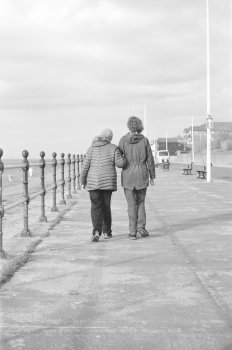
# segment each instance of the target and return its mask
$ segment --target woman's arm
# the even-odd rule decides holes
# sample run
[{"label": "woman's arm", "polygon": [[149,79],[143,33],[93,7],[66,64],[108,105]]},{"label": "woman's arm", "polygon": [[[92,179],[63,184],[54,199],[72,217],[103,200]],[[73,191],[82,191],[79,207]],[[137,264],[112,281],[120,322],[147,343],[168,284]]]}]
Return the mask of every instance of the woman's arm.
[{"label": "woman's arm", "polygon": [[114,161],[116,166],[120,168],[123,168],[126,164],[126,160],[121,154],[118,148],[115,149],[114,157]]},{"label": "woman's arm", "polygon": [[121,155],[124,155],[124,151],[123,147],[124,141],[124,137],[122,137],[119,142],[118,149]]},{"label": "woman's arm", "polygon": [[87,177],[91,162],[92,151],[92,147],[90,147],[87,152],[86,155],[86,156],[83,163],[82,173],[81,180],[81,184],[84,186],[86,186],[87,181]]},{"label": "woman's arm", "polygon": [[147,141],[146,149],[147,157],[147,165],[151,181],[152,180],[156,178],[155,166],[154,159],[151,148],[148,138]]}]

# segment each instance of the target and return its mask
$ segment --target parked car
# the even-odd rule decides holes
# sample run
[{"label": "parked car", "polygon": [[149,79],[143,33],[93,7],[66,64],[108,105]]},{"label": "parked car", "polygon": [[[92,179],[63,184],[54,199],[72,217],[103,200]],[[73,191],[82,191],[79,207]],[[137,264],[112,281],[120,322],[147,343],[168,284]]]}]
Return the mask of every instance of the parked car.
[{"label": "parked car", "polygon": [[158,165],[163,163],[164,162],[170,162],[170,160],[169,151],[167,150],[160,150],[156,152],[155,159],[155,163],[158,164]]}]

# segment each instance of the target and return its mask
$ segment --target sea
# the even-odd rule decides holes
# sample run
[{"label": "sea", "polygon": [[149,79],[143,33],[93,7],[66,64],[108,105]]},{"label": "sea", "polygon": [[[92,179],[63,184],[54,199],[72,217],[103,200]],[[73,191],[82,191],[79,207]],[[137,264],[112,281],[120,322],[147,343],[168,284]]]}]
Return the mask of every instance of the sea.
[{"label": "sea", "polygon": [[[3,161],[4,165],[4,170],[2,176],[2,203],[0,203],[4,207],[5,211],[2,222],[3,240],[3,245],[7,251],[11,243],[15,241],[15,236],[20,237],[24,224],[24,216],[23,203],[18,204],[8,209],[7,206],[20,202],[23,198],[23,194],[24,190],[23,186],[23,172],[22,167],[7,169],[9,165],[14,166],[23,165],[22,159],[7,159]],[[41,196],[39,195],[29,201],[28,215],[29,227],[33,235],[40,229],[39,218],[41,214]],[[41,168],[37,165],[32,165],[40,163],[38,159],[31,159],[29,163],[31,167],[31,169],[28,175],[28,192],[29,196],[39,192],[41,189]],[[51,188],[50,190],[46,192],[45,201],[45,212],[48,222],[54,219],[54,215],[58,215],[56,213],[52,213],[51,209],[53,205],[53,192]],[[44,169],[45,177],[45,188],[51,187],[53,184],[53,169],[52,164],[47,164]],[[61,180],[61,168],[58,159],[57,164],[57,174],[56,181],[58,185],[57,190],[57,202],[58,208],[61,198],[61,186],[58,184]],[[68,174],[68,168],[65,164],[65,177],[67,180]],[[67,193],[67,185],[65,191],[65,196]],[[47,160],[49,163],[51,160]]]},{"label": "sea", "polygon": [[[22,159],[4,159],[4,170],[2,176],[2,198],[4,206],[15,202],[21,199],[23,195],[23,172],[22,168],[15,168],[7,169],[7,166],[14,166],[23,165]],[[28,173],[28,185],[29,195],[37,192],[41,190],[41,169],[38,165],[34,166],[33,164],[39,163],[39,159],[31,159],[29,163],[30,165],[30,169]],[[47,164],[44,169],[45,177],[45,187],[50,187],[53,183],[53,168],[51,164]],[[58,160],[56,172],[57,172],[57,184],[61,179],[61,168]],[[67,165],[65,165],[65,175],[67,178]],[[51,162],[51,160],[47,160],[47,162]]]}]

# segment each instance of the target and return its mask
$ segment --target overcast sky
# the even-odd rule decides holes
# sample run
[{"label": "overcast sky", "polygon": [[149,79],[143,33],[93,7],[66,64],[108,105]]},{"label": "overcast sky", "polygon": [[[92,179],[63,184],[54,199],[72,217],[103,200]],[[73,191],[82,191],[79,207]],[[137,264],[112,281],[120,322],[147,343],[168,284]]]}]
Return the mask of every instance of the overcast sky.
[{"label": "overcast sky", "polygon": [[[166,129],[169,137],[182,134],[184,128],[190,126],[192,114],[196,125],[204,123],[206,116],[206,0],[200,0],[19,0],[0,0],[0,146],[4,151],[4,158],[20,157],[22,149],[27,149],[32,157],[37,157],[42,149],[49,158],[53,151],[59,152],[81,153],[86,151],[94,136],[104,128],[111,128],[114,133],[113,142],[117,144],[120,137],[127,132],[126,123],[129,116],[134,115],[143,118],[145,104],[147,112],[147,136],[151,139],[155,137],[165,137]],[[231,35],[231,0],[210,0],[211,80],[211,112],[215,121],[232,121],[231,90]]]}]

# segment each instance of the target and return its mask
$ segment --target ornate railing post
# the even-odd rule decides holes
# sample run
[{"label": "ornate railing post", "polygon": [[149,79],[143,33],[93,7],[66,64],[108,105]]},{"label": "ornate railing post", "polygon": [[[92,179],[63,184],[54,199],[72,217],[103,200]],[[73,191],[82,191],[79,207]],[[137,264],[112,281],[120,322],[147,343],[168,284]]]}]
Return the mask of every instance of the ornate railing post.
[{"label": "ornate railing post", "polygon": [[31,233],[29,229],[28,220],[28,207],[30,199],[29,195],[28,194],[28,175],[29,163],[27,159],[29,152],[26,150],[25,149],[22,153],[23,158],[24,158],[22,163],[23,163],[22,169],[23,171],[23,195],[24,199],[23,208],[24,224],[24,228],[21,233],[22,238],[23,237],[26,237],[31,236]]},{"label": "ornate railing post", "polygon": [[45,215],[45,196],[46,192],[45,185],[45,179],[44,174],[46,163],[44,159],[45,155],[45,152],[41,151],[40,154],[41,159],[40,160],[41,176],[41,191],[42,189],[41,198],[41,215],[39,219],[40,222],[47,222],[47,218]]},{"label": "ornate railing post", "polygon": [[68,179],[67,177],[68,187],[68,193],[66,197],[67,199],[71,199],[72,198],[71,191],[71,157],[70,159],[71,155],[72,154],[68,153],[67,156],[68,173]]},{"label": "ornate railing post", "polygon": [[80,162],[81,160],[80,174],[80,183],[82,186],[82,179],[81,181],[83,169],[84,156],[82,153],[81,155],[80,158],[81,156]]},{"label": "ornate railing post", "polygon": [[53,205],[51,209],[51,212],[58,212],[58,209],[56,205],[56,192],[57,188],[56,175],[57,161],[56,159],[57,153],[53,152],[52,155],[53,159],[52,163],[53,171]]},{"label": "ornate railing post", "polygon": [[80,182],[80,157],[78,153],[77,156],[77,189],[79,190],[81,189]]},{"label": "ornate railing post", "polygon": [[63,153],[61,153],[61,162],[60,160],[61,168],[61,198],[60,205],[65,205],[66,203],[65,199],[64,198],[64,189],[65,185],[64,172],[64,168],[65,162],[64,158],[65,154]]},{"label": "ornate railing post", "polygon": [[3,249],[3,238],[2,223],[4,215],[4,209],[2,201],[2,175],[4,171],[4,165],[1,159],[3,155],[3,151],[4,150],[0,149],[0,257],[2,258],[6,258],[7,256],[6,252]]},{"label": "ornate railing post", "polygon": [[76,158],[74,153],[72,156],[73,173],[73,178],[72,176],[73,182],[73,193],[75,194],[77,193],[76,188]]}]

